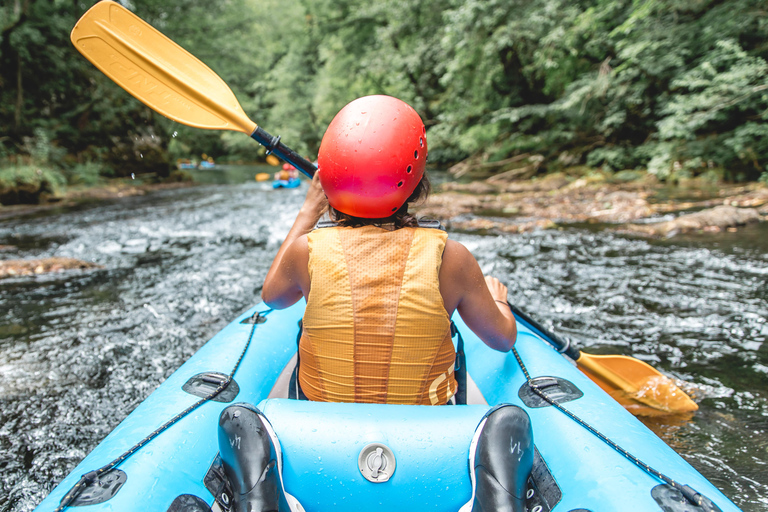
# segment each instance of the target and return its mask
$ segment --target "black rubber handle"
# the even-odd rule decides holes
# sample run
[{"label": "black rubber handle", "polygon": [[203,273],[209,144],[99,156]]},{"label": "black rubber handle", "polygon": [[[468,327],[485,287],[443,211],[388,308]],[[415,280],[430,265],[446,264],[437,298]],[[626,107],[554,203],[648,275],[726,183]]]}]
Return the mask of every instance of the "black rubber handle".
[{"label": "black rubber handle", "polygon": [[509,306],[516,318],[520,320],[530,328],[542,335],[543,338],[560,352],[566,355],[575,361],[580,357],[580,350],[569,341],[565,341],[534,320],[515,306],[511,304]]},{"label": "black rubber handle", "polygon": [[267,154],[273,154],[279,158],[295,167],[308,177],[312,178],[316,172],[317,168],[314,164],[302,157],[297,153],[280,142],[280,136],[273,136],[258,126],[255,131],[250,136],[262,145],[267,148]]}]

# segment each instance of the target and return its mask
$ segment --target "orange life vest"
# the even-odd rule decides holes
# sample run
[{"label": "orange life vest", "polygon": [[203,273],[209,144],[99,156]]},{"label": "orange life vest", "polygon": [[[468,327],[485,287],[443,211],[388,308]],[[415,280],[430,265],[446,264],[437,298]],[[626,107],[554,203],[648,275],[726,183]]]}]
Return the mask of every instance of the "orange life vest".
[{"label": "orange life vest", "polygon": [[317,229],[309,234],[309,272],[311,285],[303,322],[303,331],[299,346],[299,384],[309,400],[322,401],[441,405],[446,403],[458,389],[454,375],[455,350],[451,338],[449,317],[440,294],[438,278],[447,235],[444,231],[427,228],[404,228],[392,231],[372,226],[354,228],[338,227]]}]

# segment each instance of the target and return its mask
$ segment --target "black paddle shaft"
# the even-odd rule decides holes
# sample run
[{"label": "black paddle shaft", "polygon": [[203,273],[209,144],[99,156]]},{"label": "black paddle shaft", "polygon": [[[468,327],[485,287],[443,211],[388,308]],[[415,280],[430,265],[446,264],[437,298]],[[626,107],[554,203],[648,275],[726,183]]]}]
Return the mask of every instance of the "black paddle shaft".
[{"label": "black paddle shaft", "polygon": [[312,178],[316,172],[317,168],[314,164],[304,158],[281,142],[280,141],[280,136],[273,136],[258,126],[255,131],[250,136],[262,145],[267,148],[267,154],[273,154],[279,158],[295,167],[308,177]]},{"label": "black paddle shaft", "polygon": [[554,346],[559,352],[566,355],[575,361],[580,357],[580,350],[576,347],[568,340],[564,340],[559,337],[534,320],[514,305],[510,304],[508,305],[518,320],[521,320],[530,327],[539,332],[547,342]]}]

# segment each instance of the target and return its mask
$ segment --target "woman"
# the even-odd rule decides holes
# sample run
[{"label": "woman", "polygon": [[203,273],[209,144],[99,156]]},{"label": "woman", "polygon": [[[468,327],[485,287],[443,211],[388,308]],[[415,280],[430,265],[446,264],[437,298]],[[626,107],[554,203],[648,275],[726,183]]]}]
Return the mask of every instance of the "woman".
[{"label": "woman", "polygon": [[[308,299],[300,344],[299,384],[310,400],[438,405],[447,403],[458,387],[453,372],[455,356],[450,333],[450,316],[457,310],[470,329],[491,348],[506,352],[513,346],[516,336],[515,320],[507,304],[507,288],[493,277],[484,277],[475,259],[462,244],[448,239],[443,230],[420,227],[408,210],[410,204],[427,196],[430,185],[424,172],[427,154],[426,130],[418,114],[404,102],[388,96],[368,96],[351,102],[337,114],[323,137],[318,157],[319,168],[304,202],[266,277],[262,293],[263,302],[277,309],[288,307],[303,297]],[[329,205],[335,227],[314,229]]]},{"label": "woman", "polygon": [[[424,173],[427,152],[426,133],[419,115],[404,102],[387,96],[369,96],[353,101],[337,114],[323,138],[319,153],[319,167],[303,205],[265,279],[261,298],[273,308],[287,308],[303,297],[307,299],[299,348],[298,382],[307,398],[318,401],[445,405],[457,391],[454,373],[455,356],[449,319],[456,309],[469,327],[492,349],[508,352],[516,340],[516,324],[506,299],[508,289],[495,278],[484,277],[475,259],[462,244],[449,240],[443,230],[419,226],[408,210],[409,204],[426,197],[430,185]],[[472,512],[525,511],[526,482],[533,463],[533,439],[529,417],[519,406],[503,405],[492,408],[476,431],[471,471],[473,494],[469,507]],[[272,446],[259,411],[246,403],[226,407],[219,420],[219,446],[225,472],[234,492],[233,511],[277,511],[279,494]],[[314,229],[329,206],[334,226]]]}]

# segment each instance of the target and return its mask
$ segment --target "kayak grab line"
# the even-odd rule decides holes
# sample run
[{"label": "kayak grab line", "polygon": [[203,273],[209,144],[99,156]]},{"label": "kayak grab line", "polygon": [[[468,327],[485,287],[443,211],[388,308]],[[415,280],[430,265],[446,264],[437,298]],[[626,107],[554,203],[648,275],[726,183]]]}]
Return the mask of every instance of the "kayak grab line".
[{"label": "kayak grab line", "polygon": [[688,485],[682,485],[649,465],[630,453],[592,426],[548,396],[536,382],[531,377],[517,350],[513,346],[512,351],[522,370],[530,389],[548,403],[560,411],[614,449],[641,469],[677,490],[692,504],[702,508],[708,512],[721,511],[711,500]]},{"label": "kayak grab line", "polygon": [[[248,338],[232,370],[216,389],[175,416],[151,433],[127,451],[103,467],[83,474],[80,479],[64,496],[54,512],[61,512],[66,508],[77,498],[84,488],[96,481],[99,477],[115,468],[160,434],[206,402],[211,400],[224,391],[233,379],[250,345],[257,326],[260,322],[254,321]],[[253,316],[260,317],[265,316],[274,310],[270,309],[263,312],[258,312]]]}]

